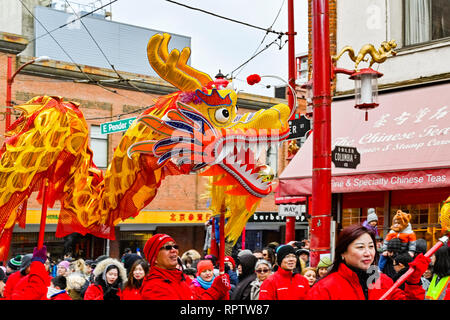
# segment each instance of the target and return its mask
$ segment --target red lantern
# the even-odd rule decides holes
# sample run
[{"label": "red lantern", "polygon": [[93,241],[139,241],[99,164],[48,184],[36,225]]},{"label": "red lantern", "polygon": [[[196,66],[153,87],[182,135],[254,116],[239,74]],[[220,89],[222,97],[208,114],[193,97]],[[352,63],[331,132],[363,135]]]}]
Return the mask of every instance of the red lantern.
[{"label": "red lantern", "polygon": [[366,68],[356,72],[351,75],[349,78],[355,81],[355,108],[367,111],[365,112],[365,120],[368,121],[368,110],[373,109],[379,106],[378,99],[378,78],[384,75],[370,68]]}]

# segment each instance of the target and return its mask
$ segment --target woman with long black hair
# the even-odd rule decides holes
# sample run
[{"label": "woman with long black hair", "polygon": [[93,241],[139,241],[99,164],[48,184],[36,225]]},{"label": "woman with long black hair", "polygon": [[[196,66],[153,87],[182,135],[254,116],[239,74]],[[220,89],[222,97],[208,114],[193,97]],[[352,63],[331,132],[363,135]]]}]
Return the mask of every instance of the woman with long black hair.
[{"label": "woman with long black hair", "polygon": [[[309,291],[306,299],[313,300],[378,300],[394,284],[391,278],[382,273],[379,273],[376,265],[377,255],[375,235],[366,228],[360,225],[352,225],[343,229],[339,235],[336,245],[333,264],[326,276],[318,281]],[[428,266],[430,259],[421,254],[410,264],[415,270],[406,281],[405,290],[395,289],[388,299],[392,300],[423,300],[425,293],[421,284],[421,277]]]},{"label": "woman with long black hair", "polygon": [[124,287],[122,294],[122,300],[142,300],[140,290],[144,279],[147,275],[149,271],[149,266],[147,261],[143,259],[138,259],[140,260],[135,261],[130,270],[128,274],[128,279]]},{"label": "woman with long black hair", "polygon": [[85,293],[84,300],[121,300],[123,285],[127,280],[126,271],[122,263],[116,259],[108,258],[98,263],[93,272],[94,276],[94,283],[90,284]]},{"label": "woman with long black hair", "polygon": [[434,261],[432,271],[433,269],[433,275],[430,284],[426,293],[425,300],[450,300],[450,248],[446,245],[437,250],[434,255]]}]

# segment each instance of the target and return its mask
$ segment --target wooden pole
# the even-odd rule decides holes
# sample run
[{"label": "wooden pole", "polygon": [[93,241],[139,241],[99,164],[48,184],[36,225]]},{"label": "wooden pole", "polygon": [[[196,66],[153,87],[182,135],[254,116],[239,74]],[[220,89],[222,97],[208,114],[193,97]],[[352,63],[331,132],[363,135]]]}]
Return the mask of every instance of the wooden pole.
[{"label": "wooden pole", "polygon": [[224,233],[225,225],[225,219],[226,207],[224,204],[221,209],[219,227],[220,240],[219,253],[219,268],[220,274],[223,274],[225,269],[224,265],[225,247],[225,231]]},{"label": "wooden pole", "polygon": [[48,178],[44,178],[43,183],[43,202],[41,212],[40,228],[37,248],[39,249],[43,247],[45,231],[46,218],[47,214],[47,204],[48,182]]}]

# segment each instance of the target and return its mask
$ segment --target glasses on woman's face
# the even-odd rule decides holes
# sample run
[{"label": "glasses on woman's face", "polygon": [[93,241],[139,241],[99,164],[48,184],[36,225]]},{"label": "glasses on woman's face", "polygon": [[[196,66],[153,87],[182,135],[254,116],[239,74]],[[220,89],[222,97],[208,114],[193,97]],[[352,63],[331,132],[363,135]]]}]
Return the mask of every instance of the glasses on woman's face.
[{"label": "glasses on woman's face", "polygon": [[173,249],[178,250],[179,248],[180,247],[176,244],[172,245],[168,245],[162,246],[160,250],[164,249],[165,250],[169,251]]},{"label": "glasses on woman's face", "polygon": [[269,269],[258,269],[254,271],[256,271],[256,273],[266,273],[270,271]]}]

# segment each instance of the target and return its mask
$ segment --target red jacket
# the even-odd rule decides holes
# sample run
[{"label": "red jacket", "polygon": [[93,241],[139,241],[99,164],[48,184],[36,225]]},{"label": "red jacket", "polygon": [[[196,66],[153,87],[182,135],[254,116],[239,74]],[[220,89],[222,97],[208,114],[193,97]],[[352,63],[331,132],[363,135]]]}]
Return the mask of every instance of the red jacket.
[{"label": "red jacket", "polygon": [[[84,300],[104,300],[104,294],[103,289],[101,285],[91,284],[90,284],[86,290],[84,297]],[[122,301],[122,291],[119,287],[117,294]]]},{"label": "red jacket", "polygon": [[190,287],[190,283],[189,278],[184,276],[180,270],[168,270],[153,266],[150,270],[149,274],[145,277],[141,289],[141,296],[143,300],[194,300],[194,295]]},{"label": "red jacket", "polygon": [[198,296],[195,294],[190,286],[192,281],[189,277],[186,277],[180,270],[168,270],[153,266],[150,270],[149,274],[145,277],[141,290],[141,295],[143,300],[218,300],[228,292],[228,288],[222,286],[220,277],[216,277],[210,289]]},{"label": "red jacket", "polygon": [[141,293],[141,289],[133,288],[125,288],[122,292],[122,300],[142,300]]},{"label": "red jacket", "polygon": [[[311,287],[307,296],[306,300],[366,300],[361,286],[357,274],[348,268],[345,264],[341,263],[337,272],[333,272],[320,280]],[[425,292],[421,284],[415,285],[410,285],[406,283],[405,286],[405,290],[397,289],[393,291],[389,298],[391,300],[423,300],[424,298]],[[382,297],[385,292],[391,288],[394,283],[392,279],[381,272],[380,276],[372,288],[368,290],[368,300],[377,300]]]},{"label": "red jacket", "polygon": [[[209,289],[204,289],[196,280],[192,281],[190,286],[196,300],[230,300],[230,297],[229,292],[217,292],[217,290],[211,286]],[[208,296],[212,297],[209,299],[205,298]]]},{"label": "red jacket", "polygon": [[304,300],[309,289],[309,284],[307,279],[303,276],[299,274],[295,274],[291,271],[287,271],[279,267],[276,272],[268,277],[261,285],[260,290],[259,300]]},{"label": "red jacket", "polygon": [[30,266],[30,270],[29,274],[23,277],[19,280],[15,286],[11,295],[11,300],[47,300],[47,296],[48,286],[50,286],[51,278],[46,269],[43,263],[39,261],[33,261]]},{"label": "red jacket", "polygon": [[62,292],[57,294],[51,297],[50,300],[72,300],[72,298],[68,295],[66,291],[64,291]]},{"label": "red jacket", "polygon": [[8,278],[5,285],[4,292],[3,294],[6,300],[11,300],[12,298],[12,293],[15,287],[20,280],[21,279],[24,277],[26,277],[19,272],[21,271],[17,271],[13,273],[8,277]]}]

